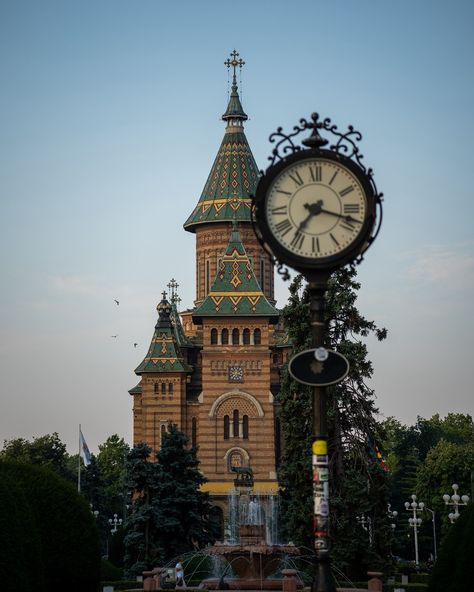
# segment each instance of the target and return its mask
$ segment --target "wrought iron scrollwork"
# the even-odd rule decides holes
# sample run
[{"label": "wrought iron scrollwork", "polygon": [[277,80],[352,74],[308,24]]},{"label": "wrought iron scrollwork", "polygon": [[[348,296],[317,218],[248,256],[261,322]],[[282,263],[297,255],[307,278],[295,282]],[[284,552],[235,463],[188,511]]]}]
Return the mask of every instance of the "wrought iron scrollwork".
[{"label": "wrought iron scrollwork", "polygon": [[[379,193],[374,180],[372,168],[366,168],[363,162],[364,157],[359,148],[358,144],[362,139],[363,135],[350,124],[345,132],[339,131],[337,124],[333,124],[330,118],[321,119],[318,113],[314,112],[309,119],[301,118],[298,125],[293,126],[291,133],[285,133],[282,127],[278,127],[276,131],[269,136],[270,143],[275,145],[269,158],[270,167],[290,156],[305,149],[313,149],[324,148],[338,154],[343,158],[350,159],[356,162],[365,175],[372,187],[377,211],[376,220],[373,230],[366,243],[357,257],[350,265],[357,265],[362,261],[365,252],[376,238],[380,230],[382,219],[382,209],[383,193]],[[290,279],[289,269],[284,264],[277,260],[262,237],[256,224],[254,212],[252,212],[252,221],[255,233],[260,243],[270,256],[273,262],[277,267],[277,273],[286,281]],[[295,139],[306,130],[312,130],[311,135],[301,141],[302,146]],[[320,135],[320,131],[325,132],[331,137],[331,141]],[[265,171],[260,171],[261,176],[265,175]]]},{"label": "wrought iron scrollwork", "polygon": [[[272,154],[268,159],[272,166],[276,161],[284,159],[288,154],[297,152],[303,148],[293,141],[295,137],[307,130],[324,130],[335,136],[334,143],[329,146],[329,149],[337,153],[343,154],[349,158],[355,159],[364,172],[369,173],[362,162],[363,157],[357,145],[362,139],[362,134],[351,125],[349,125],[346,132],[340,132],[335,124],[332,123],[330,118],[320,119],[319,114],[315,112],[311,114],[311,119],[300,118],[299,125],[295,125],[292,132],[288,134],[284,132],[282,127],[278,127],[276,131],[270,135],[269,139],[270,143],[275,144]],[[307,146],[323,146],[329,142],[318,134],[314,134],[301,142]],[[312,141],[312,137],[318,139]]]}]

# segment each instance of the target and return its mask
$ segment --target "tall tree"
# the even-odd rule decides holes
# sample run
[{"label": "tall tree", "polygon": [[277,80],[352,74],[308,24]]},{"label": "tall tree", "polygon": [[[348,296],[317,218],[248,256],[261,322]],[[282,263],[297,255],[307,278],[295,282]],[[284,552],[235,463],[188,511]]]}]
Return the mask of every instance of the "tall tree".
[{"label": "tall tree", "polygon": [[198,463],[195,447],[189,447],[188,438],[171,423],[163,437],[160,450],[156,455],[156,461],[152,463],[150,458],[151,450],[147,445],[142,443],[135,446],[128,455],[126,465],[126,485],[131,494],[133,502],[131,514],[127,517],[125,542],[126,552],[125,561],[129,575],[138,575],[145,569],[169,560],[180,554],[206,545],[215,540],[214,523],[210,518],[211,511],[208,494],[199,489],[206,480],[198,469]]},{"label": "tall tree", "polygon": [[[367,348],[361,339],[373,334],[380,340],[385,339],[387,332],[361,315],[356,306],[358,285],[355,269],[346,267],[331,276],[326,297],[326,315],[328,326],[328,345],[346,356],[350,364],[350,374],[342,383],[328,390],[328,422],[331,463],[331,536],[333,540],[333,557],[340,567],[349,570],[350,566],[366,564],[373,566],[389,553],[389,529],[387,515],[388,492],[386,475],[377,458],[376,446],[380,439],[380,430],[375,417],[374,393],[365,382],[374,372],[367,354]],[[312,546],[311,526],[312,508],[311,458],[312,418],[311,389],[299,385],[284,372],[279,398],[283,448],[279,474],[288,536],[298,545]],[[296,352],[311,346],[309,307],[309,296],[302,276],[297,276],[291,285],[289,302],[283,311],[284,321]],[[372,545],[367,545],[368,534],[359,527],[355,515],[364,513],[371,526],[370,541]],[[359,539],[359,544],[354,546],[345,543]]]},{"label": "tall tree", "polygon": [[155,534],[157,527],[153,520],[151,502],[156,490],[156,482],[160,469],[157,464],[149,461],[152,449],[144,443],[139,443],[132,448],[127,456],[125,468],[125,483],[129,496],[131,510],[127,516],[125,524],[126,532],[124,541],[125,545],[125,556],[124,561],[127,568],[127,576],[132,577],[136,575],[140,575],[154,563],[158,562],[159,558],[157,546],[155,540]]},{"label": "tall tree", "polygon": [[0,454],[2,458],[20,462],[26,462],[37,465],[45,466],[70,481],[74,482],[76,477],[69,467],[69,456],[66,450],[66,446],[59,437],[58,433],[53,433],[37,437],[30,441],[22,438],[18,438],[4,441],[4,447]]},{"label": "tall tree", "polygon": [[156,456],[157,462],[160,467],[160,477],[158,481],[157,494],[152,503],[155,522],[159,525],[158,541],[163,559],[168,560],[182,553],[195,549],[201,548],[214,541],[217,534],[214,529],[216,525],[210,519],[211,509],[209,495],[199,489],[207,481],[198,469],[197,451],[196,447],[189,447],[188,438],[174,425],[169,425],[167,432],[163,438],[161,448]]},{"label": "tall tree", "polygon": [[126,500],[124,477],[125,479],[125,466],[126,458],[130,448],[123,438],[121,438],[116,434],[112,434],[104,443],[99,445],[99,452],[97,455],[97,464],[100,469],[103,478],[105,482],[105,492],[109,509],[111,513],[126,514],[125,504]]}]

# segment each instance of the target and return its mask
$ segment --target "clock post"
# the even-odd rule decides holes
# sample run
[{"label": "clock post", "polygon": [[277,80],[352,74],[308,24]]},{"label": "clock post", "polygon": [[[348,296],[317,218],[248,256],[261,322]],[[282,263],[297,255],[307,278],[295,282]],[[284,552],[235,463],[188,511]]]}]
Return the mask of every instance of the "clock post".
[{"label": "clock post", "polygon": [[[314,536],[315,566],[312,592],[335,592],[335,585],[330,568],[329,517],[330,483],[327,417],[327,386],[341,382],[349,371],[347,360],[340,354],[328,350],[325,311],[325,296],[331,274],[345,265],[354,265],[361,262],[364,254],[379,233],[382,217],[382,194],[377,192],[371,169],[365,169],[357,143],[363,138],[351,125],[344,134],[327,118],[321,121],[317,113],[313,113],[310,121],[302,119],[289,135],[280,128],[270,136],[270,142],[275,143],[269,166],[261,175],[254,199],[254,229],[258,240],[276,262],[278,271],[285,280],[289,280],[288,266],[303,274],[308,282],[311,333],[313,349],[295,355],[289,362],[289,372],[300,383],[313,386],[312,399],[312,432],[313,532]],[[311,135],[302,141],[304,149],[295,142],[295,137],[305,130],[311,130]],[[320,136],[319,130],[325,130],[335,142],[327,148],[328,141]]]}]

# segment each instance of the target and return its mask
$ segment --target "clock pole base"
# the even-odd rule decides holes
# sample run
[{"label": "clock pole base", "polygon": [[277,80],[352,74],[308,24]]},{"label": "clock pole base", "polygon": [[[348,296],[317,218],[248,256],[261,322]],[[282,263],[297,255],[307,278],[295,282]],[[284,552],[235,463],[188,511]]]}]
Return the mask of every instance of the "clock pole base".
[{"label": "clock pole base", "polygon": [[316,551],[314,576],[311,588],[311,592],[336,592],[336,586],[331,571],[329,554],[327,550]]}]

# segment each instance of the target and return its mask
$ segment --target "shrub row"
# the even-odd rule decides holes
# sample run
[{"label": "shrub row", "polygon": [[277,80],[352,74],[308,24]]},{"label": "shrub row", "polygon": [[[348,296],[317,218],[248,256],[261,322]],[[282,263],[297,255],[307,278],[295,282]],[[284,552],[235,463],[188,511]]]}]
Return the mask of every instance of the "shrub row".
[{"label": "shrub row", "polygon": [[2,589],[11,592],[63,592],[66,585],[68,592],[96,592],[100,581],[100,553],[98,533],[89,506],[72,485],[48,469],[23,463],[0,461],[0,578]]}]

